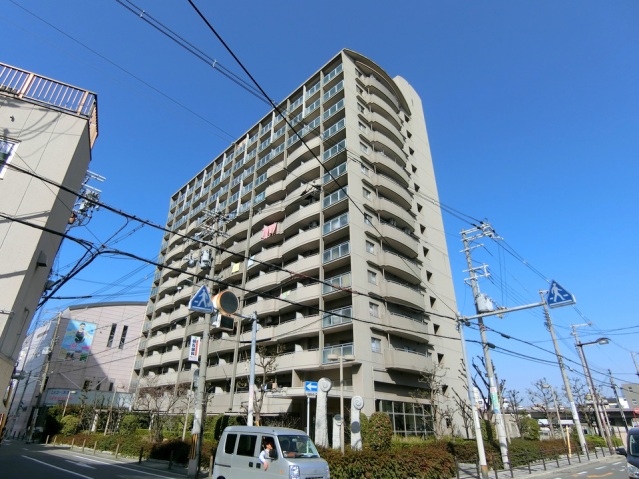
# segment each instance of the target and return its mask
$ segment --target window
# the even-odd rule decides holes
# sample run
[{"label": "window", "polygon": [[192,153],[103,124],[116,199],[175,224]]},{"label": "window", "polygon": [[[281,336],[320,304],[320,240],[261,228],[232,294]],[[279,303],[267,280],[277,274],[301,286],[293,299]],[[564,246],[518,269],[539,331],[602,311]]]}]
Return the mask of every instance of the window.
[{"label": "window", "polygon": [[364,153],[368,153],[369,152],[369,148],[366,144],[362,143],[360,143],[360,151]]},{"label": "window", "polygon": [[371,199],[371,191],[365,188],[363,188],[363,195],[365,199]]},{"label": "window", "polygon": [[225,453],[230,454],[232,454],[235,448],[235,444],[237,439],[237,434],[228,434],[224,445],[224,449]]},{"label": "window", "polygon": [[364,223],[368,225],[372,225],[372,216],[368,214],[365,213],[364,216]]},{"label": "window", "polygon": [[375,245],[373,242],[366,240],[366,251],[371,254],[375,254]]},{"label": "window", "polygon": [[119,345],[119,349],[124,349],[124,346],[126,341],[126,337],[128,329],[128,326],[124,325],[123,328],[121,336]]},{"label": "window", "polygon": [[237,451],[237,455],[254,457],[255,452],[255,447],[257,440],[257,436],[253,435],[243,434],[240,436]]},{"label": "window", "polygon": [[3,177],[8,165],[11,161],[14,152],[17,146],[16,144],[7,140],[0,139],[0,179]]},{"label": "window", "polygon": [[88,391],[91,385],[91,380],[85,380],[83,384],[82,390],[84,391]]},{"label": "window", "polygon": [[377,273],[369,270],[368,273],[368,282],[372,284],[377,284]]},{"label": "window", "polygon": [[366,110],[364,106],[359,103],[357,103],[357,108],[360,113],[364,113]]},{"label": "window", "polygon": [[369,177],[370,175],[370,169],[366,166],[363,164],[362,163],[360,169],[363,175]]},{"label": "window", "polygon": [[371,348],[372,352],[379,353],[381,353],[381,339],[379,338],[373,338],[375,337],[371,338]]},{"label": "window", "polygon": [[372,317],[380,318],[379,317],[379,305],[371,302],[370,304],[369,302],[369,312]]},{"label": "window", "polygon": [[113,323],[111,327],[110,333],[109,336],[107,343],[107,347],[109,348],[112,347],[113,342],[117,325],[116,323]]},{"label": "window", "polygon": [[368,130],[368,128],[364,123],[360,122],[359,121],[358,126],[359,130],[363,132],[367,132]]}]

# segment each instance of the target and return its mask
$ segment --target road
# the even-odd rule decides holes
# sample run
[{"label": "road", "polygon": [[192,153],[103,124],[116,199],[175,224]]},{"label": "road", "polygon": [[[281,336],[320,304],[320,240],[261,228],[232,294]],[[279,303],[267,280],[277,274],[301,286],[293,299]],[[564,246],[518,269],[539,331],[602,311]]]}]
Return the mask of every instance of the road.
[{"label": "road", "polygon": [[143,461],[141,466],[136,460],[118,460],[102,455],[92,455],[92,451],[84,454],[78,449],[71,450],[67,447],[46,446],[38,444],[28,444],[17,440],[5,439],[0,448],[0,478],[7,479],[41,478],[50,479],[183,479],[186,475],[181,467],[173,471],[166,470],[166,464],[152,466]]}]

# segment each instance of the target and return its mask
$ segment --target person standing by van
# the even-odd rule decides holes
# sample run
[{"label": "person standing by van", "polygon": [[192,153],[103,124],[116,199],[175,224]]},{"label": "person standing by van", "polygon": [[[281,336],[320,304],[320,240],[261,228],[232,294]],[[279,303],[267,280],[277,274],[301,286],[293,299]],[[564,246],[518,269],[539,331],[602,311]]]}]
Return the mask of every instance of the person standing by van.
[{"label": "person standing by van", "polygon": [[270,454],[274,446],[274,442],[272,438],[266,438],[264,441],[264,448],[259,455],[259,459],[263,465],[264,470],[268,469],[271,459]]}]

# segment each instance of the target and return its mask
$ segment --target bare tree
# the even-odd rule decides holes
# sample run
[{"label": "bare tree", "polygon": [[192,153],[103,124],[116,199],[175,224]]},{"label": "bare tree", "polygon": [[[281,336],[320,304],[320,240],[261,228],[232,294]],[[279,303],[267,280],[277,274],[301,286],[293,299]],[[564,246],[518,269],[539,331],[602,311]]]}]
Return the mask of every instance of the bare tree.
[{"label": "bare tree", "polygon": [[430,404],[429,406],[433,429],[435,436],[440,437],[452,433],[452,418],[455,413],[449,393],[449,389],[445,382],[446,370],[438,365],[434,364],[431,368],[422,371],[418,380],[424,386],[412,392],[411,395],[416,402],[421,405],[424,399],[429,400]]},{"label": "bare tree", "polygon": [[532,409],[542,412],[547,420],[551,435],[554,435],[552,416],[552,411],[551,407],[553,400],[552,392],[550,388],[544,386],[548,385],[546,378],[542,378],[533,383],[533,388],[527,389],[527,393],[532,405]]},{"label": "bare tree", "polygon": [[504,397],[507,403],[506,409],[509,413],[513,415],[516,424],[519,431],[523,431],[523,418],[528,416],[526,414],[522,414],[523,399],[519,391],[512,389],[504,389]]},{"label": "bare tree", "polygon": [[153,440],[160,441],[163,439],[163,430],[165,425],[172,417],[177,406],[187,402],[187,393],[190,388],[188,383],[176,385],[170,384],[160,384],[158,377],[146,377],[144,387],[140,388],[134,406],[138,411],[148,413],[150,421],[150,435]]},{"label": "bare tree", "polygon": [[[255,425],[260,425],[261,421],[261,413],[266,393],[272,390],[273,386],[276,386],[275,382],[269,379],[274,376],[277,368],[277,360],[280,355],[284,353],[284,345],[278,344],[274,346],[258,345],[256,349],[255,367],[256,367],[255,387],[253,389],[253,412]],[[237,385],[248,385],[248,378],[239,380]],[[243,403],[242,408],[245,415],[248,415],[248,406]]]}]

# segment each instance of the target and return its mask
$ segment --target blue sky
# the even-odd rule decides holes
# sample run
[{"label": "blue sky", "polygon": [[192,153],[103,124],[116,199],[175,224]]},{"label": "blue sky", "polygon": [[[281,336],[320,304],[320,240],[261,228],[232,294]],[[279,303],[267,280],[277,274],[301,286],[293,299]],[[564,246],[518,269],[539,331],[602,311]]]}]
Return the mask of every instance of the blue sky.
[{"label": "blue sky", "polygon": [[[467,316],[475,312],[470,288],[463,283],[467,275],[460,234],[474,220],[488,221],[506,242],[484,240],[485,248],[472,251],[476,262],[489,264],[492,277],[480,280],[480,288],[505,307],[539,302],[538,290],[548,288],[547,279],[555,279],[577,297],[578,305],[551,311],[562,351],[570,366],[581,372],[569,325],[593,323],[578,330],[582,343],[607,335],[612,344],[584,348],[596,380],[610,382],[603,374],[610,368],[617,384],[637,380],[631,352],[638,352],[639,324],[633,311],[638,260],[635,251],[639,134],[639,67],[635,57],[639,46],[639,3],[632,1],[430,1],[354,1],[200,2],[194,2],[272,99],[280,101],[344,47],[367,55],[393,76],[404,76],[422,96],[441,203],[452,212],[444,217],[459,312]],[[104,203],[159,224],[165,224],[170,196],[270,109],[263,103],[163,35],[115,1],[0,0],[5,43],[0,61],[97,92],[99,101],[99,137],[94,148],[91,170],[106,177],[105,183],[90,183],[101,190]],[[491,353],[499,378],[522,393],[541,377],[559,388],[561,380],[540,309],[485,320],[488,327],[513,338],[489,330],[488,339],[498,347]],[[58,293],[65,297],[92,295],[88,300],[51,300],[41,317],[66,306],[89,301],[147,300],[154,268],[117,255],[96,260]],[[131,8],[137,6],[238,75],[241,69],[186,1],[121,0]],[[87,227],[71,229],[71,234],[102,244],[121,228],[113,247],[149,258],[158,255],[161,233],[100,209]],[[56,265],[62,274],[78,256],[78,251],[66,244]],[[467,340],[478,341],[478,331],[466,329]],[[468,343],[469,355],[481,354],[475,342]]]}]

